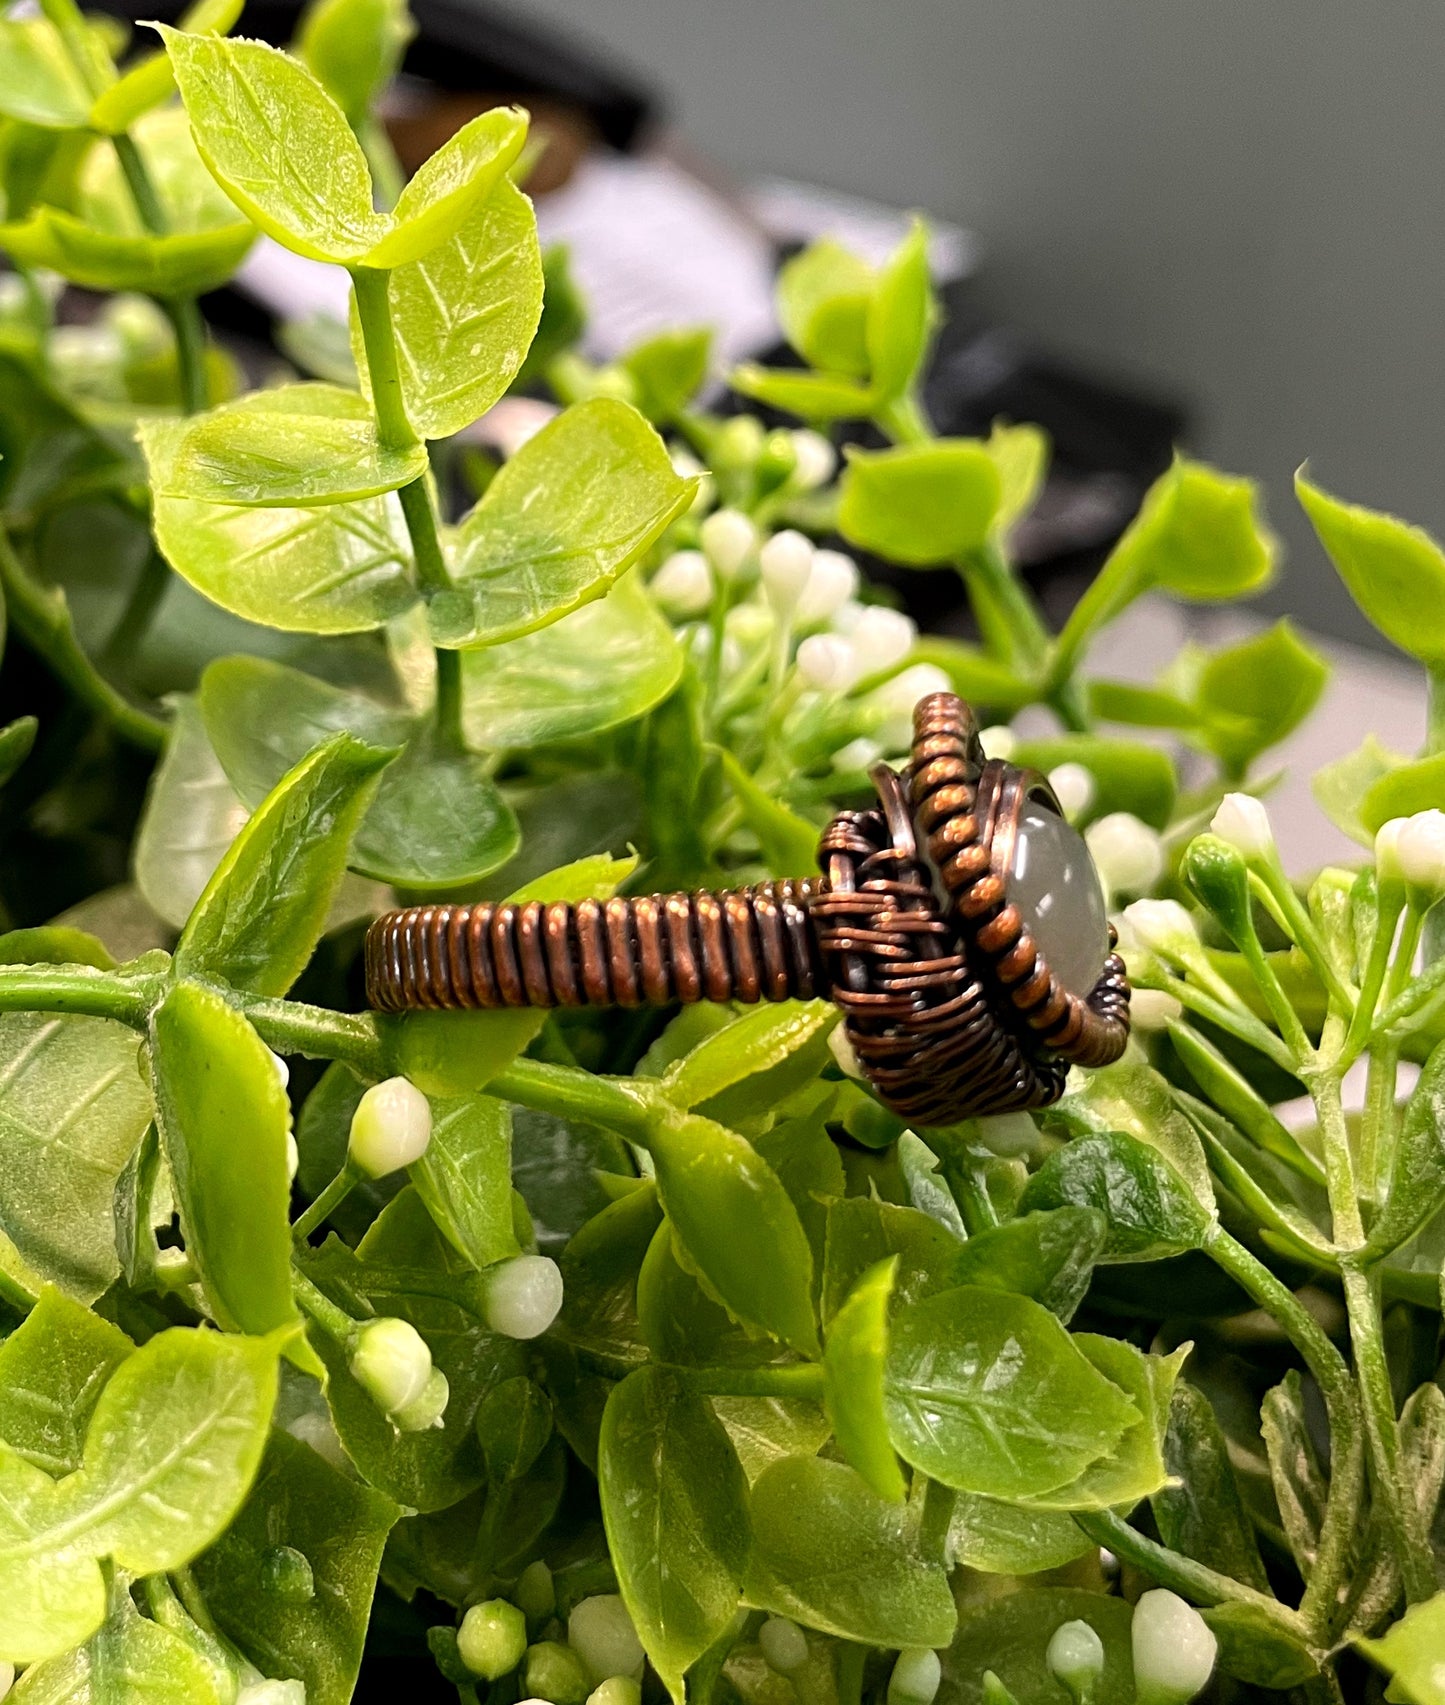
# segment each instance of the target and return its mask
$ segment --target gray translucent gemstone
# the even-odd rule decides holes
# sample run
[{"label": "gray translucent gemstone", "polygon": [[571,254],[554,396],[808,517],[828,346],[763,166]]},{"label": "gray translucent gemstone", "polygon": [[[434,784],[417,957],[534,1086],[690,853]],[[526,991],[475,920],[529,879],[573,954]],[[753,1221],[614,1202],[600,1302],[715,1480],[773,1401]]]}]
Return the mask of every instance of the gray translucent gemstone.
[{"label": "gray translucent gemstone", "polygon": [[1091,990],[1101,971],[1108,951],[1106,902],[1093,861],[1081,835],[1056,813],[1033,799],[1026,801],[1021,815],[1007,895],[1019,909],[1049,967],[1067,991],[1083,996]]}]

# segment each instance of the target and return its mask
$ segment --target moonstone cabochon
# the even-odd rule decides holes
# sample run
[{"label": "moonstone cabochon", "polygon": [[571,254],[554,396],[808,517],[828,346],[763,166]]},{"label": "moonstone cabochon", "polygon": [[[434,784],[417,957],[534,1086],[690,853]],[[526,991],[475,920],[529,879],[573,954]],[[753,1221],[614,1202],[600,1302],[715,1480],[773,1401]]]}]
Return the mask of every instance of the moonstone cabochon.
[{"label": "moonstone cabochon", "polygon": [[1009,900],[1017,907],[1043,959],[1066,991],[1086,997],[1101,974],[1109,950],[1106,902],[1095,865],[1082,836],[1057,813],[1039,801],[1029,797],[1021,810],[1007,888]]}]

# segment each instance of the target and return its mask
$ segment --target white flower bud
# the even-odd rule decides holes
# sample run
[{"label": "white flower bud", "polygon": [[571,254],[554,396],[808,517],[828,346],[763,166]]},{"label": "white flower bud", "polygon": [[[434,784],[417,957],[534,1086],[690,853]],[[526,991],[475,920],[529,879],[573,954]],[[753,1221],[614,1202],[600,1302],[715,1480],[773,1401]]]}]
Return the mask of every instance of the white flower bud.
[{"label": "white flower bud", "polygon": [[269,1050],[273,1066],[283,1091],[289,1087],[289,1067],[285,1059],[273,1051]]},{"label": "white flower bud", "polygon": [[630,1676],[616,1675],[606,1679],[588,1695],[586,1705],[640,1705],[641,1697],[640,1681]]},{"label": "white flower bud", "polygon": [[839,611],[854,600],[860,584],[859,570],[852,558],[841,552],[829,549],[819,549],[814,552],[809,579],[798,600],[796,615],[800,622],[808,625],[826,622],[834,618]]},{"label": "white flower bud", "polygon": [[1102,1674],[1105,1662],[1105,1650],[1098,1633],[1086,1621],[1076,1620],[1062,1624],[1055,1632],[1046,1648],[1046,1662],[1050,1671],[1065,1687],[1076,1701],[1085,1695]]},{"label": "white flower bud", "polygon": [[306,1705],[306,1685],[300,1680],[281,1680],[267,1679],[241,1686],[235,1697],[235,1705]]},{"label": "white flower bud", "polygon": [[488,1324],[492,1331],[511,1338],[525,1340],[537,1337],[549,1328],[560,1310],[564,1295],[562,1274],[556,1262],[543,1256],[519,1256],[499,1264],[488,1272],[485,1309]]},{"label": "white flower bud", "polygon": [[286,1135],[286,1157],[288,1182],[294,1182],[299,1168],[299,1149],[294,1135],[289,1129]]},{"label": "white flower bud", "polygon": [[887,1690],[888,1705],[931,1705],[937,1695],[941,1680],[941,1662],[936,1652],[926,1648],[901,1650],[893,1668]]},{"label": "white flower bud", "polygon": [[311,1448],[333,1467],[348,1475],[353,1473],[352,1465],[347,1457],[329,1412],[307,1410],[287,1423],[285,1429],[290,1435]]},{"label": "white flower bud", "polygon": [[457,1632],[457,1651],[462,1662],[472,1673],[490,1681],[495,1681],[516,1669],[525,1654],[528,1645],[525,1616],[517,1606],[501,1598],[470,1606]]},{"label": "white flower bud", "polygon": [[352,1118],[348,1147],[349,1159],[366,1176],[380,1179],[424,1156],[430,1141],[432,1125],[431,1109],[425,1096],[407,1078],[397,1076],[370,1087],[363,1095]]},{"label": "white flower bud", "polygon": [[796,488],[805,491],[815,490],[827,484],[837,468],[837,453],[829,440],[818,432],[808,429],[800,429],[790,433],[795,459],[793,483]]},{"label": "white flower bud", "polygon": [[878,732],[886,750],[895,751],[907,750],[911,743],[913,732],[913,712],[919,701],[930,694],[952,691],[952,681],[945,671],[933,664],[921,663],[905,669],[875,690],[869,701],[870,705],[884,714],[885,720]]},{"label": "white flower bud", "polygon": [[439,1369],[433,1368],[421,1393],[411,1402],[396,1412],[392,1418],[398,1430],[404,1432],[420,1432],[442,1428],[449,1397],[449,1381]]},{"label": "white flower bud", "polygon": [[804,639],[797,649],[796,664],[799,676],[806,686],[821,692],[846,692],[857,680],[861,672],[853,645],[849,640],[834,634],[817,634]]},{"label": "white flower bud", "polygon": [[594,1686],[613,1676],[640,1678],[646,1654],[622,1598],[615,1594],[600,1594],[581,1600],[573,1608],[568,1618],[568,1643],[581,1659]]},{"label": "white flower bud", "polygon": [[789,1619],[775,1616],[764,1622],[758,1633],[758,1644],[769,1667],[780,1674],[790,1674],[800,1669],[807,1663],[809,1654],[806,1635],[800,1626]]},{"label": "white flower bud", "polygon": [[1131,993],[1130,1013],[1133,1029],[1137,1032],[1158,1032],[1164,1030],[1169,1023],[1181,1017],[1183,1008],[1178,999],[1162,990],[1136,988]]},{"label": "white flower bud", "polygon": [[1074,823],[1087,812],[1093,803],[1097,791],[1093,774],[1082,764],[1070,761],[1058,766],[1048,773],[1048,780],[1067,820]]},{"label": "white flower bud", "polygon": [[1397,848],[1400,868],[1406,883],[1433,893],[1445,892],[1445,813],[1436,808],[1413,814],[1399,830]]},{"label": "white flower bud", "polygon": [[734,509],[722,509],[709,516],[700,527],[701,546],[720,579],[731,582],[741,574],[757,546],[757,533],[754,523],[743,513]]},{"label": "white flower bud", "polygon": [[1175,956],[1190,953],[1199,946],[1199,938],[1193,918],[1184,906],[1173,900],[1144,899],[1134,902],[1125,908],[1122,917],[1121,941],[1132,939],[1143,951]]},{"label": "white flower bud", "polygon": [[828,1044],[836,1063],[845,1076],[862,1081],[865,1076],[861,1063],[843,1025],[838,1023],[828,1034]]},{"label": "white flower bud", "polygon": [[1233,846],[1248,860],[1261,860],[1269,857],[1274,850],[1275,840],[1266,808],[1261,801],[1251,795],[1239,792],[1226,793],[1209,826],[1215,834]]},{"label": "white flower bud", "polygon": [[1138,1705],[1185,1705],[1196,1698],[1208,1682],[1213,1671],[1217,1649],[1216,1638],[1197,1611],[1178,1596],[1164,1588],[1144,1592],[1135,1607],[1132,1619],[1132,1647]]},{"label": "white flower bud", "polygon": [[710,604],[713,593],[713,578],[705,555],[699,550],[679,550],[666,557],[649,583],[649,589],[657,603],[671,616],[686,617],[701,613]]},{"label": "white flower bud", "polygon": [[780,613],[793,611],[811,575],[814,547],[807,537],[795,529],[786,529],[775,534],[762,545],[759,554],[759,569],[764,592],[771,606]]},{"label": "white flower bud", "polygon": [[901,612],[881,606],[872,606],[864,609],[849,635],[859,660],[860,674],[870,675],[892,667],[908,655],[917,638],[917,625]]},{"label": "white flower bud", "polygon": [[8,1662],[0,1662],[0,1701],[8,1697],[16,1679],[15,1665]]},{"label": "white flower bud", "polygon": [[1012,727],[1006,724],[991,725],[980,731],[980,740],[986,754],[990,758],[1006,761],[1010,759],[1017,745],[1017,737]]},{"label": "white flower bud", "polygon": [[1105,887],[1116,893],[1140,893],[1152,887],[1163,872],[1164,857],[1161,837],[1137,817],[1127,812],[1114,812],[1099,819],[1086,830],[1085,839]]},{"label": "white flower bud", "polygon": [[430,1349],[415,1328],[401,1318],[383,1317],[366,1322],[358,1331],[350,1362],[350,1372],[388,1417],[393,1417],[420,1397],[425,1390],[433,1370]]},{"label": "white flower bud", "polygon": [[1374,841],[1374,859],[1379,882],[1400,882],[1404,880],[1399,851],[1400,836],[1409,819],[1397,816],[1385,822],[1376,833]]},{"label": "white flower bud", "polygon": [[669,452],[671,464],[675,473],[681,478],[685,479],[699,477],[706,473],[705,465],[684,445],[673,445]]},{"label": "white flower bud", "polygon": [[833,767],[840,772],[868,771],[883,755],[883,747],[879,742],[865,736],[859,736],[837,749],[832,756]]}]

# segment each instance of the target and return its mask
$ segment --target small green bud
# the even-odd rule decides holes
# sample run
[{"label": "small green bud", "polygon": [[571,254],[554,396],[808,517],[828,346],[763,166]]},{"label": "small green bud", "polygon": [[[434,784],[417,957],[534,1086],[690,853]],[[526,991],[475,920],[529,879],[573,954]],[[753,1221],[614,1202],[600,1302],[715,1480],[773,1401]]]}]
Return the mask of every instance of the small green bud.
[{"label": "small green bud", "polygon": [[1187,1705],[1196,1698],[1211,1678],[1217,1653],[1217,1639],[1197,1611],[1174,1593],[1158,1588],[1144,1593],[1134,1608],[1131,1629],[1134,1670],[1138,1705]]},{"label": "small green bud", "polygon": [[933,1705],[941,1680],[941,1664],[936,1652],[927,1648],[901,1650],[893,1668],[887,1690],[888,1705]]},{"label": "small green bud", "polygon": [[555,1705],[583,1705],[591,1691],[591,1684],[581,1658],[568,1646],[556,1641],[544,1641],[527,1648],[525,1657],[524,1686],[528,1695],[550,1701]]},{"label": "small green bud", "polygon": [[632,1677],[619,1675],[607,1678],[588,1696],[587,1705],[640,1705],[641,1695],[641,1683]]},{"label": "small green bud", "polygon": [[574,1606],[568,1618],[568,1642],[581,1660],[594,1684],[615,1676],[641,1676],[645,1652],[622,1598],[615,1594],[600,1594],[583,1599]]},{"label": "small green bud", "polygon": [[551,1570],[543,1560],[539,1559],[528,1565],[519,1578],[514,1593],[515,1601],[531,1621],[541,1621],[554,1614],[556,1607],[555,1589]]},{"label": "small green bud", "polygon": [[514,1670],[527,1652],[525,1616],[517,1606],[501,1598],[469,1607],[457,1635],[457,1649],[462,1661],[472,1674],[494,1681]]},{"label": "small green bud", "polygon": [[441,1371],[433,1367],[426,1384],[418,1397],[398,1411],[393,1417],[395,1426],[402,1432],[419,1432],[442,1428],[449,1397],[449,1382]]},{"label": "small green bud", "polygon": [[761,422],[755,416],[739,415],[727,420],[717,434],[712,451],[712,459],[716,465],[737,468],[752,467],[764,452],[765,436]]},{"label": "small green bud", "polygon": [[984,1673],[982,1684],[982,1705],[1020,1705],[1012,1692],[1005,1686],[996,1673],[990,1670]]},{"label": "small green bud", "polygon": [[519,1340],[534,1339],[548,1329],[561,1309],[564,1294],[561,1270],[552,1259],[541,1256],[520,1256],[497,1264],[487,1273],[485,1307],[487,1322],[492,1331]]},{"label": "small green bud", "polygon": [[1238,849],[1215,834],[1196,836],[1185,851],[1182,872],[1188,885],[1236,943],[1253,933],[1251,902],[1246,863]]},{"label": "small green bud", "polygon": [[315,1594],[314,1574],[310,1562],[302,1552],[290,1546],[281,1545],[270,1548],[263,1556],[261,1570],[263,1589],[289,1604],[302,1604],[311,1601]]},{"label": "small green bud", "polygon": [[432,1128],[431,1108],[425,1096],[407,1079],[398,1075],[373,1086],[363,1094],[351,1121],[348,1151],[350,1162],[368,1178],[382,1178],[423,1157],[429,1145]]},{"label": "small green bud", "polygon": [[771,1617],[761,1625],[758,1636],[758,1644],[770,1668],[781,1674],[790,1674],[802,1668],[808,1662],[809,1652],[806,1635],[798,1624],[786,1618]]},{"label": "small green bud", "polygon": [[369,1321],[359,1328],[349,1365],[351,1373],[388,1417],[393,1418],[423,1395],[433,1370],[430,1351],[424,1339],[408,1322],[391,1316]]},{"label": "small green bud", "polygon": [[1077,1705],[1088,1705],[1105,1664],[1105,1651],[1098,1633],[1084,1620],[1064,1622],[1055,1632],[1046,1650],[1046,1662],[1051,1672],[1067,1689]]}]

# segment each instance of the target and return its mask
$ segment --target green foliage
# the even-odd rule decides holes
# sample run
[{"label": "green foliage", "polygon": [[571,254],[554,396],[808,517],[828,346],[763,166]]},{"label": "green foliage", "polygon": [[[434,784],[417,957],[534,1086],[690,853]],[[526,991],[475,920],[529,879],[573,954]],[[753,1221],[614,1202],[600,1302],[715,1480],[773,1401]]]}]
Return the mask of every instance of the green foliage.
[{"label": "green foliage", "polygon": [[[939,440],[921,398],[936,308],[922,223],[877,267],[825,240],[782,268],[778,318],[804,367],[734,374],[734,389],[809,422],[865,421],[882,447],[848,450],[710,408],[711,328],[667,329],[595,366],[564,253],[539,254],[521,112],[482,112],[405,182],[375,111],[412,26],[400,0],[315,0],[291,54],[239,39],[236,0],[204,0],[118,70],[115,32],[53,0],[0,24],[0,243],[17,271],[0,304],[0,589],[15,651],[0,766],[0,1660],[27,1664],[16,1699],[230,1703],[242,1688],[301,1683],[315,1705],[367,1692],[367,1627],[473,1694],[457,1645],[467,1607],[515,1598],[535,1645],[497,1698],[548,1686],[564,1705],[596,1680],[562,1638],[570,1613],[633,1623],[656,1677],[676,1701],[882,1705],[895,1652],[941,1651],[944,1705],[1066,1705],[1045,1653],[1061,1623],[1087,1621],[1105,1650],[1094,1705],[1135,1699],[1128,1586],[1163,1585],[1202,1608],[1231,1702],[1347,1685],[1353,1644],[1410,1697],[1429,1698],[1441,1549],[1445,1403],[1433,1378],[1445,1241],[1440,965],[1428,883],[1331,870],[1301,894],[1250,830],[1252,801],[1196,832],[1317,704],[1326,665],[1285,622],[1177,655],[1149,684],[1092,679],[1089,643],[1141,593],[1223,602],[1266,585],[1277,555],[1251,483],[1181,458],[1163,474],[1061,632],[1051,634],[1015,562],[1012,535],[1046,480],[1049,444],[1026,423]],[[815,875],[819,832],[877,759],[907,760],[909,695],[929,664],[973,701],[984,724],[1030,711],[1018,763],[1088,772],[1083,823],[1126,812],[1164,841],[1158,898],[1204,907],[1128,914],[1120,938],[1144,1007],[1130,1052],[1034,1114],[914,1132],[850,1077],[826,1001],[649,1012],[359,1012],[361,926],[392,902],[569,901]],[[351,273],[351,322],[289,324],[262,391],[209,338],[194,298],[230,278],[258,232]],[[1432,540],[1300,483],[1300,499],[1361,609],[1441,682]],[[1438,704],[1421,753],[1365,745],[1316,779],[1324,808],[1366,846],[1384,822],[1445,804]],[[841,564],[777,533],[833,544],[959,575],[982,639],[919,639]],[[347,1162],[349,1124],[366,1086],[401,1074],[429,1099],[430,1141],[395,1175],[359,1181]],[[419,1392],[383,1412],[358,1344],[393,1346],[387,1379]],[[773,1670],[766,1616],[802,1624],[802,1669]],[[505,398],[517,439],[495,457],[469,429]],[[55,300],[58,278],[111,296],[83,328]],[[1367,1059],[1365,1108],[1346,1116],[1339,1085]],[[1316,1114],[1304,1129],[1278,1106],[1305,1090]],[[774,570],[809,564],[791,603]],[[826,633],[836,673],[799,647]]]}]

